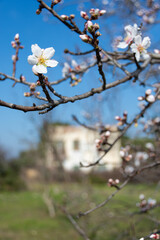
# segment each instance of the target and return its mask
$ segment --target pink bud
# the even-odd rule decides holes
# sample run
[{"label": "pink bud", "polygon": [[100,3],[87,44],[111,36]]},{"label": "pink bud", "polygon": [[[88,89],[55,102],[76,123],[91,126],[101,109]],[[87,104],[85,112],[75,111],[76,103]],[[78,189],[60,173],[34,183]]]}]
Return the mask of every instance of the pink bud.
[{"label": "pink bud", "polygon": [[110,131],[106,131],[108,132],[105,132],[105,136],[108,137],[110,136]]},{"label": "pink bud", "polygon": [[16,44],[15,41],[11,41],[11,44],[13,48],[16,48]]},{"label": "pink bud", "polygon": [[73,19],[75,18],[75,15],[74,14],[70,14],[70,18]]},{"label": "pink bud", "polygon": [[140,101],[144,100],[144,97],[140,96],[136,99],[138,99]]},{"label": "pink bud", "polygon": [[87,23],[85,25],[86,30],[89,32],[93,32],[93,23],[91,21],[87,21]]},{"label": "pink bud", "polygon": [[61,18],[64,20],[69,20],[69,17],[66,15],[61,15]]},{"label": "pink bud", "polygon": [[155,97],[152,95],[150,95],[146,97],[146,100],[151,103],[155,102]]},{"label": "pink bud", "polygon": [[100,10],[99,13],[100,16],[104,15],[106,12],[106,10]]},{"label": "pink bud", "polygon": [[34,93],[38,96],[40,95],[40,92],[38,92]]},{"label": "pink bud", "polygon": [[18,42],[19,42],[19,34],[17,33],[14,38],[15,41]]},{"label": "pink bud", "polygon": [[121,117],[119,116],[115,116],[115,120],[120,121],[121,119]]},{"label": "pink bud", "polygon": [[21,75],[20,78],[21,81],[23,82],[27,81],[26,80],[25,76]]},{"label": "pink bud", "polygon": [[81,17],[85,19],[86,20],[90,19],[89,18],[89,17],[86,12],[82,11],[80,13]]},{"label": "pink bud", "polygon": [[113,179],[111,177],[109,180],[108,178],[108,183],[112,184],[113,183]]},{"label": "pink bud", "polygon": [[123,158],[125,156],[125,152],[122,150],[119,152],[121,157]]},{"label": "pink bud", "polygon": [[16,55],[12,55],[12,61],[15,62],[16,60]]},{"label": "pink bud", "polygon": [[79,36],[81,39],[83,41],[87,43],[91,43],[92,41],[92,40],[88,35],[84,34],[83,35],[79,35]]},{"label": "pink bud", "polygon": [[151,89],[147,89],[145,93],[146,95],[150,95],[152,91]]},{"label": "pink bud", "polygon": [[128,113],[126,110],[123,114],[124,117],[127,117]]},{"label": "pink bud", "polygon": [[119,179],[116,179],[115,182],[115,184],[119,184],[120,180],[119,182]]},{"label": "pink bud", "polygon": [[24,95],[26,97],[30,97],[32,94],[29,92],[25,92]]}]

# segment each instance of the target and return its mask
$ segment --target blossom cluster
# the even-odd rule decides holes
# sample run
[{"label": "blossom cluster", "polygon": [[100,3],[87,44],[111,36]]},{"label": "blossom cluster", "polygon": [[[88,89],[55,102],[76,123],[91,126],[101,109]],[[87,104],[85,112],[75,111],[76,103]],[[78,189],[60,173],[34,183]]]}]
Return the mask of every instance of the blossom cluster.
[{"label": "blossom cluster", "polygon": [[[71,83],[70,81],[71,86],[76,86],[80,81],[81,83],[81,77],[83,76],[85,69],[86,71],[87,66],[86,62],[81,62],[83,63],[79,64],[74,60],[71,61],[71,66],[66,62],[65,61],[64,66],[62,70],[62,76],[65,77],[70,77],[71,79]],[[76,77],[76,74],[80,75],[78,76],[80,77]]]},{"label": "blossom cluster", "polygon": [[151,103],[155,102],[155,98],[154,95],[150,94],[152,93],[152,90],[151,89],[147,89],[145,92],[145,96],[142,96],[138,97],[138,100],[141,101],[145,100],[150,103]]},{"label": "blossom cluster", "polygon": [[108,143],[108,140],[110,136],[111,132],[110,131],[106,131],[102,133],[100,137],[100,138],[95,140],[97,150],[100,151],[104,150],[103,147],[103,146],[109,144],[107,145],[111,145]]},{"label": "blossom cluster", "polygon": [[132,158],[132,154],[129,153],[130,149],[130,146],[129,145],[125,146],[127,147],[121,148],[120,152],[119,152],[122,159],[127,162],[131,160]]},{"label": "blossom cluster", "polygon": [[118,187],[116,186],[120,183],[119,179],[112,180],[114,179],[111,178],[109,179],[108,180],[108,186],[111,187]]},{"label": "blossom cluster", "polygon": [[153,4],[154,1],[147,1],[152,3],[150,7],[149,5],[150,9],[148,9],[142,8],[137,11],[137,15],[142,18],[143,22],[147,24],[153,24],[155,22],[156,18],[156,12],[160,9],[160,5],[156,3]]},{"label": "blossom cluster", "polygon": [[128,114],[125,110],[125,112],[123,112],[123,117],[117,116],[115,116],[115,120],[117,120],[118,121],[118,125],[121,126],[125,124],[127,124],[127,118]]},{"label": "blossom cluster", "polygon": [[[88,33],[92,34],[96,38],[97,38],[102,35],[101,34],[99,31],[97,31],[99,28],[99,24],[95,23],[94,25],[92,21],[93,20],[95,20],[99,18],[99,16],[101,16],[105,14],[106,12],[106,10],[92,9],[94,8],[90,9],[89,14],[90,12],[90,18],[87,13],[83,11],[80,12],[81,17],[85,19],[86,20],[87,20],[86,24],[85,25],[85,32],[88,31]],[[87,43],[92,43],[92,39],[89,35],[85,34],[81,34],[80,36],[81,40]]]},{"label": "blossom cluster", "polygon": [[[15,33],[14,40],[15,41],[11,41],[11,46],[15,49],[21,49],[25,48],[21,45],[20,40],[19,33],[17,33],[16,35]],[[18,60],[18,55],[16,54],[17,55],[12,55],[12,61],[15,62]]]},{"label": "blossom cluster", "polygon": [[154,199],[150,198],[146,199],[144,195],[145,194],[140,194],[139,198],[140,200],[140,202],[139,202],[135,205],[141,209],[139,210],[145,211],[145,212],[149,210],[151,208],[157,204],[157,201]]},{"label": "blossom cluster", "polygon": [[129,25],[125,26],[124,31],[125,29],[126,34],[126,38],[125,36],[124,41],[120,42],[119,43],[117,47],[120,48],[125,49],[123,48],[130,47],[131,49],[131,50],[135,55],[136,60],[139,61],[141,56],[145,59],[146,58],[148,58],[147,50],[146,49],[150,46],[151,42],[149,37],[144,37],[144,39],[142,39],[141,33],[139,28],[138,28],[137,24],[132,25],[134,26]]},{"label": "blossom cluster", "polygon": [[36,86],[40,85],[37,83],[39,82],[35,83],[31,83],[30,86],[30,92],[25,92],[24,95],[25,97],[29,97],[34,96],[36,97],[40,95],[40,92],[36,92]]}]

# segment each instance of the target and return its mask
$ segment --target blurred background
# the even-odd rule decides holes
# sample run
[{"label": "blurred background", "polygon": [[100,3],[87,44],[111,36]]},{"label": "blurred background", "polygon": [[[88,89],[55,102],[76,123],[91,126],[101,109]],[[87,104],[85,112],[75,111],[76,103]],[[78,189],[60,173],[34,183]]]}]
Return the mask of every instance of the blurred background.
[{"label": "blurred background", "polygon": [[[77,213],[94,207],[113,192],[113,188],[108,188],[107,184],[108,178],[119,179],[122,183],[126,177],[121,174],[120,168],[122,160],[119,154],[120,149],[128,144],[141,153],[140,160],[133,150],[134,164],[145,163],[145,155],[146,144],[150,143],[153,148],[156,144],[153,134],[148,135],[142,131],[143,124],[139,124],[137,128],[132,127],[113,149],[111,153],[100,166],[88,169],[79,168],[80,162],[87,163],[93,162],[102,155],[96,150],[95,141],[99,133],[83,128],[78,122],[100,129],[108,125],[116,127],[117,122],[114,116],[121,116],[124,111],[128,111],[128,121],[141,110],[136,97],[143,96],[148,86],[144,84],[140,85],[133,82],[129,82],[108,91],[84,100],[62,105],[45,115],[41,115],[36,112],[24,113],[16,110],[0,107],[0,130],[1,134],[0,143],[0,239],[5,240],[51,239],[60,240],[73,238],[77,240],[81,238],[68,220],[61,206],[63,206],[76,217]],[[55,51],[54,59],[60,63],[53,69],[49,69],[47,75],[50,81],[55,81],[64,77],[62,72],[65,61],[70,64],[74,59],[78,64],[94,62],[94,54],[80,57],[64,54],[64,48],[74,52],[92,50],[89,46],[81,41],[78,35],[72,32],[45,10],[39,15],[35,14],[39,6],[37,1],[10,1],[0,0],[1,13],[0,17],[1,39],[0,49],[1,53],[0,66],[0,72],[11,76],[13,69],[12,57],[15,53],[10,42],[14,40],[15,34],[19,33],[21,44],[25,47],[19,53],[19,59],[16,66],[16,77],[20,79],[21,73],[29,83],[37,80],[32,71],[32,66],[28,64],[27,58],[31,54],[31,44],[38,44],[41,48],[54,47]],[[99,209],[96,214],[92,214],[79,220],[79,223],[87,233],[90,239],[137,239],[159,227],[159,209],[153,210],[151,214],[144,216],[136,214],[131,219],[132,214],[138,210],[136,204],[139,200],[139,195],[143,193],[147,198],[159,199],[159,174],[158,169],[152,169],[135,178],[120,194],[103,209]],[[55,9],[59,15],[66,15],[75,14],[75,21],[81,30],[83,29],[85,21],[80,15],[80,11],[88,12],[92,8],[106,9],[106,14],[97,20],[102,35],[100,39],[100,46],[109,51],[117,51],[116,44],[116,39],[123,39],[124,33],[124,28],[127,24],[142,26],[143,35],[151,38],[150,53],[159,48],[160,41],[159,30],[160,13],[158,1],[115,0],[109,1],[84,0],[80,1],[66,0],[59,2]],[[93,87],[97,87],[101,85],[96,67],[85,73],[78,85],[72,86],[69,79],[55,86],[56,91],[66,96],[83,93]],[[1,81],[0,98],[5,101],[28,106],[40,101],[34,97],[28,98],[24,97],[24,92],[29,92],[29,87],[22,84],[15,84],[10,80]],[[107,83],[123,77],[123,73],[111,66],[105,66]],[[152,71],[143,73],[140,80],[150,78],[150,85],[159,81],[159,67],[153,66]],[[156,103],[145,117],[147,118],[159,116],[159,107]],[[128,70],[132,71],[133,67],[131,65]],[[52,1],[46,0],[47,5]],[[114,133],[111,138],[116,139]]]}]

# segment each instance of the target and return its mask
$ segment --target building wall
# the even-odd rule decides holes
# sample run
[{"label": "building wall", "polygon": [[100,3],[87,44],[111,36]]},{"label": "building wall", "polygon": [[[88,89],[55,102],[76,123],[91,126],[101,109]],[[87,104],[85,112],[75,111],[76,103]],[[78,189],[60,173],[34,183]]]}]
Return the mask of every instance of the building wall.
[{"label": "building wall", "polygon": [[[63,166],[66,170],[71,171],[80,167],[80,161],[84,166],[94,162],[104,153],[99,153],[96,148],[95,139],[99,136],[96,132],[82,127],[70,126],[56,126],[50,127],[49,134],[50,141],[52,146],[48,146],[46,153],[47,166],[51,168],[55,166],[55,158],[53,155],[52,142],[57,151],[60,157],[59,161],[63,161]],[[120,145],[120,141],[118,141],[112,149],[106,155],[100,163],[104,165],[100,168],[104,168],[110,170],[119,167],[121,163],[121,159],[119,155]],[[112,133],[109,139],[110,142],[113,142],[118,135],[118,133]],[[92,168],[81,168],[82,171],[91,171]]]}]

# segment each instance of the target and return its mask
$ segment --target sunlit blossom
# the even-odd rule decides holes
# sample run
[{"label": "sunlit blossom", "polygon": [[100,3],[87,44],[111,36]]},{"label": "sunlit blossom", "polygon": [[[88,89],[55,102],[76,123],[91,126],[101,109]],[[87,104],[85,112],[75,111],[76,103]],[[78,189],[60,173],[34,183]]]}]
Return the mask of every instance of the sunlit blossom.
[{"label": "sunlit blossom", "polygon": [[137,35],[134,40],[134,42],[131,46],[132,53],[133,51],[135,54],[136,60],[139,61],[140,59],[141,54],[143,58],[144,58],[148,57],[147,51],[146,49],[150,46],[151,42],[149,37],[145,37],[142,41],[142,37],[139,35]]},{"label": "sunlit blossom", "polygon": [[54,48],[52,47],[44,49],[42,49],[36,44],[35,44],[31,46],[31,49],[33,54],[29,56],[28,57],[28,63],[32,65],[33,65],[32,70],[35,74],[38,73],[40,74],[47,73],[47,67],[56,67],[58,63],[56,60],[50,60],[53,56],[55,52]]},{"label": "sunlit blossom", "polygon": [[124,27],[126,34],[126,38],[125,36],[124,41],[120,42],[119,43],[117,46],[118,48],[122,48],[123,49],[130,45],[131,44],[138,33],[138,28],[137,24],[132,25],[134,26],[129,25],[125,26],[125,29]]}]

